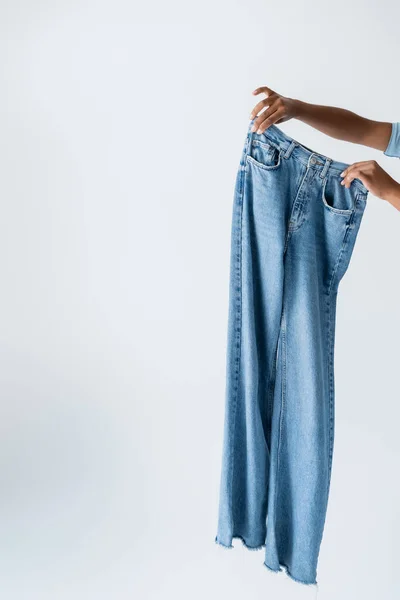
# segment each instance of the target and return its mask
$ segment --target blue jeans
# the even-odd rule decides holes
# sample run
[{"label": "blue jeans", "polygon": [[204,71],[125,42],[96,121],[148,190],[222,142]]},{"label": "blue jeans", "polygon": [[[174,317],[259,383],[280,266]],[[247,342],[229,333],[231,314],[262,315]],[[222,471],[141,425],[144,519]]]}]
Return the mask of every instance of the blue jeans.
[{"label": "blue jeans", "polygon": [[264,565],[274,571],[285,570],[290,577],[302,583],[316,584],[317,564],[326,515],[331,475],[334,435],[334,349],[336,302],[339,283],[348,267],[366,204],[368,191],[357,178],[347,190],[342,184],[340,174],[348,165],[334,161],[305,147],[285,134],[276,126],[271,126],[262,134],[251,133],[252,120],[249,125],[236,179],[232,219],[225,413],[219,507],[218,529],[215,542],[232,548],[232,538],[240,538],[248,549],[265,548]]}]

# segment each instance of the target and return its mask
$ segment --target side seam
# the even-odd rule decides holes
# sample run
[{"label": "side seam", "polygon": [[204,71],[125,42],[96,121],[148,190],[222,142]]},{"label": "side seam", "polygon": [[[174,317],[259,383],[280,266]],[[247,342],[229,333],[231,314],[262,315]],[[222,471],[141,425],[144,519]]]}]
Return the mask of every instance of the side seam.
[{"label": "side seam", "polygon": [[281,399],[279,419],[279,425],[277,447],[277,453],[276,476],[274,500],[275,514],[275,518],[276,520],[277,509],[276,511],[277,504],[279,485],[280,459],[281,443],[286,396],[286,319],[285,310],[283,305],[280,330],[279,335],[280,340],[279,342],[281,357],[281,371],[282,369],[281,378]]},{"label": "side seam", "polygon": [[239,384],[241,359],[242,323],[242,227],[243,205],[246,170],[246,158],[250,145],[250,140],[247,136],[242,160],[240,166],[240,178],[237,193],[235,200],[237,215],[235,216],[236,224],[236,252],[235,287],[236,293],[235,302],[236,306],[235,315],[235,346],[236,350],[235,363],[235,376],[233,406],[232,409],[233,414],[231,428],[231,447],[229,483],[229,510],[231,525],[231,532],[234,533],[233,504],[234,455],[235,434]]},{"label": "side seam", "polygon": [[328,375],[329,397],[329,415],[328,438],[328,470],[326,494],[327,500],[328,502],[333,456],[334,432],[334,417],[335,419],[334,410],[335,410],[334,403],[334,379],[333,364],[334,358],[333,321],[331,296],[330,293],[327,297],[328,327]]}]

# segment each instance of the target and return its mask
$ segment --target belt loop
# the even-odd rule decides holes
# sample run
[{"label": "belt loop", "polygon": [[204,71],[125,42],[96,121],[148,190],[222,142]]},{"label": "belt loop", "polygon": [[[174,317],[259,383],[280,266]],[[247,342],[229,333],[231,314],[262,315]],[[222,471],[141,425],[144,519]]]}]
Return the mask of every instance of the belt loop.
[{"label": "belt loop", "polygon": [[292,152],[296,146],[296,143],[293,139],[291,143],[283,156],[285,159],[289,158]]},{"label": "belt loop", "polygon": [[326,158],[325,164],[323,168],[320,173],[320,177],[323,179],[326,175],[331,163],[332,163],[332,159],[328,158]]}]

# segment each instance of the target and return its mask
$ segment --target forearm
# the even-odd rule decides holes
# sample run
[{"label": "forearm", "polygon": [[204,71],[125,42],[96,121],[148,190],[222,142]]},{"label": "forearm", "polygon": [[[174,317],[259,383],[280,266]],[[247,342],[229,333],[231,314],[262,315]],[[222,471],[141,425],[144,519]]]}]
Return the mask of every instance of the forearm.
[{"label": "forearm", "polygon": [[[251,131],[262,135],[271,125],[282,123],[290,119],[295,118],[334,138],[370,147],[384,152],[387,156],[400,157],[400,122],[395,123],[375,121],[362,117],[348,110],[334,107],[310,104],[294,99],[282,96],[266,86],[254,89],[253,96],[265,94],[265,98],[258,102],[251,112],[250,117],[253,121]],[[358,178],[372,194],[387,201],[400,211],[400,183],[397,182],[373,160],[354,163],[347,167],[341,174],[342,179],[341,184],[349,187],[354,179]]]},{"label": "forearm", "polygon": [[374,148],[383,151],[387,148],[391,134],[392,128],[392,124],[388,122],[380,122],[367,119],[347,110],[333,107],[310,104],[297,100],[293,100],[294,106],[294,117],[303,122],[334,138],[359,144]]}]

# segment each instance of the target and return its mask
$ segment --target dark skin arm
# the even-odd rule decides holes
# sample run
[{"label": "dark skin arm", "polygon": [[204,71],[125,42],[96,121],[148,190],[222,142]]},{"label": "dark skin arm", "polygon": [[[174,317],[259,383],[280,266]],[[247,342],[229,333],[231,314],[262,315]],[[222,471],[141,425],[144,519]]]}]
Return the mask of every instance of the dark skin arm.
[{"label": "dark skin arm", "polygon": [[[345,109],[326,106],[314,105],[280,95],[269,88],[264,86],[253,91],[253,95],[265,94],[266,97],[259,101],[250,114],[250,118],[255,120],[252,130],[262,134],[271,124],[278,124],[293,118],[297,119],[334,138],[370,147],[382,151],[386,149],[391,135],[392,123],[369,120]],[[380,198],[387,201],[400,210],[400,184],[396,181],[374,161],[363,161],[352,165],[342,173],[343,179],[341,184],[348,188],[354,178],[360,179],[370,192]]]}]

